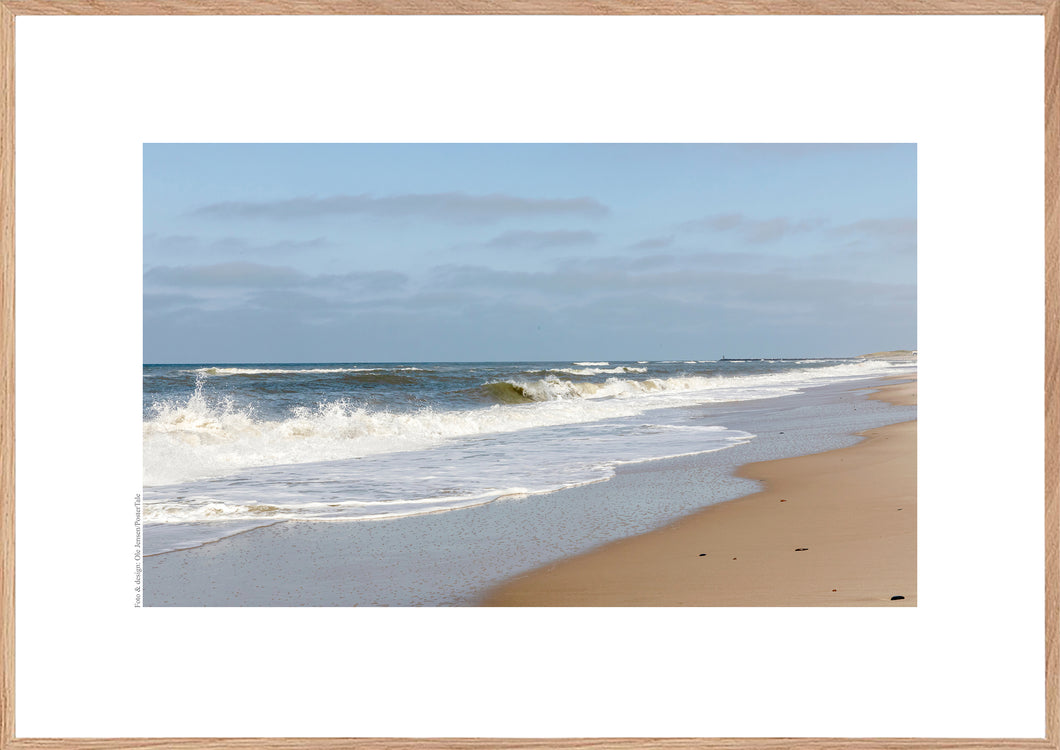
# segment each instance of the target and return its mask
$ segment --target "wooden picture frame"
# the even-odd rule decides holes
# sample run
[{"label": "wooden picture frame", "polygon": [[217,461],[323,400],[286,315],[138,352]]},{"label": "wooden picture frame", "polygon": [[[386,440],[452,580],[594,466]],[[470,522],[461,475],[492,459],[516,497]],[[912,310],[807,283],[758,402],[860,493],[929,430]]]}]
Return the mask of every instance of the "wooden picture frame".
[{"label": "wooden picture frame", "polygon": [[[565,1],[561,0],[459,0],[450,3],[437,0],[0,0],[0,295],[0,382],[0,593],[0,748],[149,748],[153,747],[222,748],[549,748],[653,747],[658,748],[815,748],[825,750],[856,748],[1060,748],[1060,477],[1060,420],[1057,392],[1060,375],[1060,309],[1058,305],[1060,262],[1060,0],[782,0],[766,3],[753,0],[662,0],[648,4],[635,0]],[[14,338],[15,260],[14,204],[15,200],[14,59],[16,16],[55,15],[341,15],[456,14],[775,15],[1036,15],[1044,18],[1045,202],[1045,481],[1045,617],[1046,737],[1038,739],[917,739],[697,738],[493,739],[485,738],[357,739],[266,738],[214,739],[45,739],[16,737],[15,716],[15,386]]]}]

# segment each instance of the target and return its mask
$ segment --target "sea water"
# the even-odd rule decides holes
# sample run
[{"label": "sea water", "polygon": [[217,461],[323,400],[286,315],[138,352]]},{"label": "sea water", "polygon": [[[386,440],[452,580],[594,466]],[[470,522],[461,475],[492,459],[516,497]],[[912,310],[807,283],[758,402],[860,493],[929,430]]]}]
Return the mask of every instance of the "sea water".
[{"label": "sea water", "polygon": [[723,450],[755,440],[754,433],[728,427],[722,419],[705,423],[698,408],[705,404],[738,403],[795,394],[815,386],[860,381],[915,371],[915,363],[864,359],[797,360],[603,361],[497,363],[218,364],[144,365],[143,403],[145,554],[188,548],[280,521],[364,522],[444,512],[606,480],[620,464]]}]

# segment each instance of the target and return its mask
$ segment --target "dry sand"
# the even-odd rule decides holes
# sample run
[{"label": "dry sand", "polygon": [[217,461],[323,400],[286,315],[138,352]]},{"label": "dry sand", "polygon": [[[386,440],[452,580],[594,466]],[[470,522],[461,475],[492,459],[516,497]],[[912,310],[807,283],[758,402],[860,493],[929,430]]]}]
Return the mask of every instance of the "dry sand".
[{"label": "dry sand", "polygon": [[[737,474],[764,482],[765,490],[746,497],[712,506],[662,529],[616,542],[517,578],[494,590],[484,604],[492,606],[915,606],[917,601],[916,528],[916,421],[910,421],[860,433],[867,439],[851,447],[808,456],[744,465]],[[916,404],[916,382],[887,386],[871,397],[901,404]]]}]

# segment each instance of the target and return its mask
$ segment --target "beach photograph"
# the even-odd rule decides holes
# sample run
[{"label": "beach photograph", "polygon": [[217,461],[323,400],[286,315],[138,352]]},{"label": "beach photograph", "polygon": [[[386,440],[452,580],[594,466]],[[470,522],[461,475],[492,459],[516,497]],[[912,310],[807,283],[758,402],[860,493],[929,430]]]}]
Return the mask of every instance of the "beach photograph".
[{"label": "beach photograph", "polygon": [[149,607],[352,606],[569,607],[908,607],[917,605],[917,147],[902,143],[158,144],[143,146],[143,605]]}]

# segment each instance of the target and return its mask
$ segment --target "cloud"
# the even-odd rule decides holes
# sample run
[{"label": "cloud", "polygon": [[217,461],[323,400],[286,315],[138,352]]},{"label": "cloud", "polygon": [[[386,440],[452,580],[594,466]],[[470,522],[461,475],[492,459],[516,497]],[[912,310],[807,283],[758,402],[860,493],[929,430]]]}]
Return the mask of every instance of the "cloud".
[{"label": "cloud", "polygon": [[660,262],[654,267],[632,262],[625,264],[584,264],[540,272],[498,270],[482,266],[448,265],[433,268],[428,286],[435,291],[462,290],[470,295],[527,304],[546,304],[554,308],[599,299],[623,298],[644,300],[646,314],[657,299],[732,310],[741,310],[777,321],[791,315],[809,315],[828,310],[884,305],[898,302],[915,305],[915,286],[898,283],[803,277],[781,270],[734,270],[672,263],[669,256],[657,256]]},{"label": "cloud", "polygon": [[149,269],[144,275],[145,283],[168,287],[289,287],[305,283],[308,275],[289,267],[280,267],[244,262],[231,262],[202,266],[159,266]]},{"label": "cloud", "polygon": [[202,299],[193,295],[181,294],[151,293],[144,293],[143,298],[143,307],[145,313],[165,312],[183,308],[194,307],[201,303]]},{"label": "cloud", "polygon": [[213,240],[206,240],[200,237],[185,235],[166,235],[160,236],[152,233],[144,235],[144,249],[146,253],[177,255],[203,253],[237,255],[261,255],[291,253],[295,254],[330,247],[328,242],[323,236],[307,240],[280,240],[269,243],[257,243],[240,237],[224,237]]},{"label": "cloud", "polygon": [[864,219],[836,227],[831,231],[838,236],[860,236],[879,239],[916,239],[917,231],[917,218],[874,218],[872,219]]},{"label": "cloud", "polygon": [[658,249],[670,246],[674,240],[674,235],[663,237],[659,237],[647,238],[629,245],[627,249],[634,250],[645,250]]},{"label": "cloud", "polygon": [[250,308],[301,315],[305,314],[318,318],[339,316],[350,307],[344,300],[327,297],[300,290],[280,289],[279,290],[257,291],[247,296],[246,303]]},{"label": "cloud", "polygon": [[599,237],[596,233],[588,231],[575,231],[565,230],[543,231],[522,230],[505,232],[486,242],[484,247],[492,249],[535,250],[581,245],[594,244]]},{"label": "cloud", "polygon": [[679,226],[683,229],[692,231],[739,232],[749,242],[758,244],[774,241],[789,235],[808,232],[821,228],[826,222],[821,219],[795,220],[784,217],[779,217],[768,219],[756,219],[750,218],[741,213],[715,214],[702,219],[685,222]]},{"label": "cloud", "polygon": [[210,243],[209,250],[223,252],[232,252],[240,255],[249,254],[257,255],[280,254],[296,254],[328,247],[329,243],[322,236],[306,241],[292,240],[281,240],[266,244],[256,244],[241,238],[225,237]]},{"label": "cloud", "polygon": [[408,277],[402,273],[394,271],[358,271],[341,274],[327,274],[311,275],[286,266],[273,266],[244,262],[231,262],[210,265],[170,267],[160,266],[149,269],[144,275],[145,284],[156,287],[171,288],[177,287],[197,289],[210,288],[227,288],[261,290],[289,289],[298,287],[315,288],[325,291],[391,292],[402,289],[408,281]]},{"label": "cloud", "polygon": [[278,201],[232,201],[209,204],[194,211],[196,215],[219,218],[265,218],[277,220],[288,220],[333,215],[360,215],[385,218],[423,218],[458,223],[487,223],[503,219],[543,216],[577,216],[587,218],[600,218],[611,213],[608,208],[593,198],[583,197],[557,199],[520,197],[500,193],[473,195],[460,192],[427,194],[408,194],[380,197],[366,194],[323,197],[301,197]]},{"label": "cloud", "polygon": [[886,237],[913,234],[917,234],[917,220],[913,218],[903,218],[880,218],[864,219],[846,224],[833,230],[836,234],[869,234]]},{"label": "cloud", "polygon": [[603,256],[562,259],[558,265],[559,269],[588,271],[603,270],[618,270],[638,272],[664,268],[685,269],[713,268],[719,270],[764,270],[776,262],[774,258],[760,253],[740,252],[705,252],[678,254],[674,253],[633,256]]},{"label": "cloud", "polygon": [[[704,352],[704,357],[740,352],[753,340],[756,351],[831,354],[859,354],[872,340],[915,341],[916,287],[914,283],[886,283],[873,279],[832,279],[801,275],[806,269],[737,267],[710,253],[698,256],[656,255],[565,261],[546,271],[514,271],[474,265],[448,265],[427,269],[421,284],[390,271],[307,277],[293,288],[225,289],[218,287],[198,293],[229,294],[212,300],[208,310],[179,304],[195,298],[179,294],[145,295],[145,305],[160,303],[172,311],[146,316],[145,347],[149,362],[164,347],[169,359],[344,361],[352,341],[363,360],[563,358],[601,346],[631,353],[632,358],[654,358],[647,352]],[[400,291],[375,296],[389,284]]]},{"label": "cloud", "polygon": [[201,240],[197,237],[186,235],[168,235],[160,236],[154,233],[148,233],[143,236],[143,245],[145,252],[156,252],[171,253],[194,252],[199,251],[202,246]]},{"label": "cloud", "polygon": [[846,259],[864,267],[876,267],[892,275],[897,272],[916,273],[915,259],[917,252],[917,218],[869,218],[835,227],[827,233],[834,241],[841,242],[839,249]]},{"label": "cloud", "polygon": [[341,274],[326,274],[310,278],[308,283],[330,286],[353,287],[363,291],[382,292],[390,292],[397,291],[405,287],[410,279],[406,274],[394,271],[360,271]]}]

